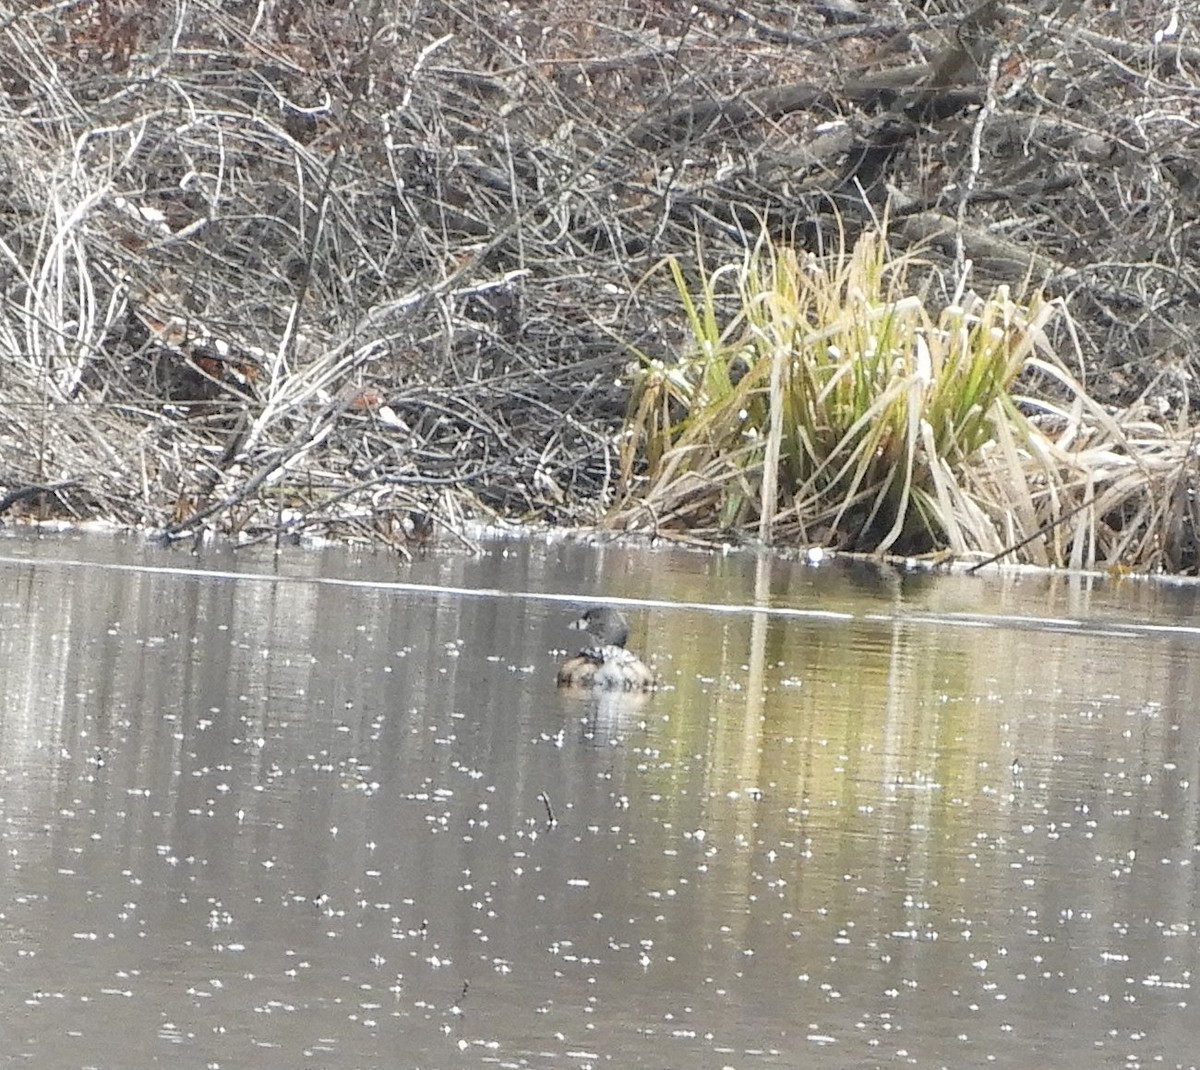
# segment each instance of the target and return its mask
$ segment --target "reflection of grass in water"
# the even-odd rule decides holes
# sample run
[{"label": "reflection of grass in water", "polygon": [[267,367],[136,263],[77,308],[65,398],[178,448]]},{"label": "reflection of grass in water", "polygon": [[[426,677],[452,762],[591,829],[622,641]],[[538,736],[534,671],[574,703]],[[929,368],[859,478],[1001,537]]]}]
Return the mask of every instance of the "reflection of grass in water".
[{"label": "reflection of grass in water", "polygon": [[[1003,926],[1019,896],[1028,895],[1035,908],[1048,889],[1022,883],[1044,873],[1083,873],[1104,850],[1116,856],[1128,846],[1130,827],[1111,820],[1092,842],[1092,827],[1068,834],[1079,866],[1057,859],[1056,818],[1069,827],[1087,820],[1076,813],[1076,799],[1092,799],[1094,808],[1137,805],[1139,771],[1161,772],[1179,744],[1166,716],[1137,717],[1139,739],[1129,743],[1130,713],[1153,696],[1171,696],[1179,663],[1166,644],[1150,645],[1133,664],[1121,656],[1120,639],[1009,628],[937,627],[903,621],[836,624],[767,619],[762,691],[749,689],[747,649],[754,630],[748,616],[694,632],[680,628],[670,654],[681,671],[675,691],[655,697],[648,741],[656,758],[639,769],[646,788],[654,793],[664,847],[677,848],[683,833],[703,828],[704,880],[696,879],[703,915],[725,918],[730,941],[745,947],[782,934],[763,925],[784,915],[794,930],[857,918],[861,936],[907,931],[917,933]],[[1105,794],[1114,755],[1132,755],[1120,800]],[[702,664],[716,683],[702,683],[685,665]]]},{"label": "reflection of grass in water", "polygon": [[[669,713],[669,725],[655,733],[657,746],[704,760],[710,794],[723,795],[756,786],[771,795],[776,805],[803,806],[836,799],[851,807],[879,804],[882,786],[936,783],[935,809],[955,798],[972,798],[986,788],[1005,790],[1014,758],[1035,766],[1048,766],[1056,753],[1074,751],[1077,713],[1093,696],[1134,694],[1139,705],[1148,693],[1171,694],[1171,662],[1128,662],[1117,650],[1118,639],[1011,628],[948,627],[898,621],[836,623],[764,617],[761,684],[753,686],[750,677],[754,623],[749,615],[706,620],[707,627],[659,631],[674,690],[654,699],[654,713]],[[1125,727],[1114,717],[1100,728],[1107,738]],[[1160,720],[1153,723],[1165,745],[1166,728]]]}]

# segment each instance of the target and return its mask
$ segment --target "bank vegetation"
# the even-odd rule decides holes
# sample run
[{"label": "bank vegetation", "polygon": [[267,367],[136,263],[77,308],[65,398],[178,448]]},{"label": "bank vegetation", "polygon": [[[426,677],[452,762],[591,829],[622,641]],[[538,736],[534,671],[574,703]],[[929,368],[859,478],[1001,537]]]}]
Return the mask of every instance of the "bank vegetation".
[{"label": "bank vegetation", "polygon": [[0,273],[0,523],[22,517],[102,518],[182,541],[214,533],[244,542],[319,534],[410,547],[462,538],[468,519],[587,525],[670,538],[1188,572],[1196,571],[1194,362],[1200,275],[1194,242],[1200,184],[1200,55],[1178,5],[907,2],[514,4],[289,0],[240,4],[96,0],[68,5],[0,4]]}]

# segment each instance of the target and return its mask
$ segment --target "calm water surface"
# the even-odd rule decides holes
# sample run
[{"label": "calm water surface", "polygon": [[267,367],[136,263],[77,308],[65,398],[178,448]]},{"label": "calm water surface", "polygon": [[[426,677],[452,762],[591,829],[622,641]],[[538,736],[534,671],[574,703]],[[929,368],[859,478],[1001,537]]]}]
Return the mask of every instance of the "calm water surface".
[{"label": "calm water surface", "polygon": [[[0,530],[0,1066],[135,1068],[799,1067],[1194,1067],[1199,1060],[1200,658],[1196,589],[1128,581],[934,577],[647,550],[494,542],[480,556],[438,555],[407,565],[385,556],[296,550],[203,556],[80,535],[40,540]],[[668,688],[644,700],[556,694],[553,668],[577,637],[564,624],[596,596],[631,599],[632,646],[654,660]]]}]

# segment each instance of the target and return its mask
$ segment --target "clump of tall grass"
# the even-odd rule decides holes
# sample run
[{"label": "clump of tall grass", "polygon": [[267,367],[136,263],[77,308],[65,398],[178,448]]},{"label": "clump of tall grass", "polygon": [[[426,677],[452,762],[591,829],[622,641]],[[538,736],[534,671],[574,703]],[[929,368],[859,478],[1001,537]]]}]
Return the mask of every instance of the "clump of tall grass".
[{"label": "clump of tall grass", "polygon": [[[960,285],[949,301],[935,308],[929,279],[919,291],[911,286],[915,256],[890,257],[883,231],[867,231],[849,248],[822,259],[761,238],[741,260],[708,273],[701,262],[690,281],[678,259],[667,260],[690,330],[690,351],[678,362],[642,358],[620,450],[623,500],[614,519],[626,527],[686,531],[703,538],[755,535],[764,542],[817,543],[862,551],[991,555],[1019,548],[1018,558],[1042,564],[1086,566],[1123,560],[1136,543],[1143,553],[1162,543],[1149,528],[1166,520],[1145,510],[1155,488],[1183,472],[1188,449],[1159,428],[1119,420],[1091,399],[1052,348],[1047,328],[1065,309],[1038,294],[1019,302],[1004,286],[983,297]],[[1020,394],[1021,373],[1033,369],[1058,401]]]}]

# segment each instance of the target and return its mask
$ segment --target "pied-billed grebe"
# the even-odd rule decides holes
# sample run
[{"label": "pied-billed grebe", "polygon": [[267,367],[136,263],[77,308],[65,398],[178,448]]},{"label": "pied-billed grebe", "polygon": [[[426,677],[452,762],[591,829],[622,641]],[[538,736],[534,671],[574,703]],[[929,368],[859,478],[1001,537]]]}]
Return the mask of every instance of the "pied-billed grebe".
[{"label": "pied-billed grebe", "polygon": [[595,643],[563,663],[558,671],[557,682],[559,687],[593,688],[597,689],[641,691],[655,687],[654,675],[646,665],[625,647],[628,634],[628,623],[619,611],[610,607],[592,607],[568,627],[577,630],[586,630]]}]

